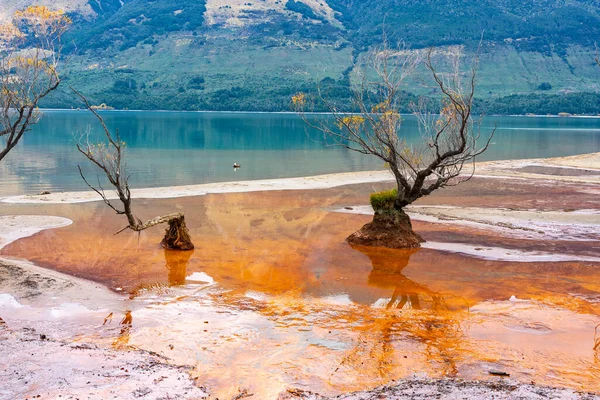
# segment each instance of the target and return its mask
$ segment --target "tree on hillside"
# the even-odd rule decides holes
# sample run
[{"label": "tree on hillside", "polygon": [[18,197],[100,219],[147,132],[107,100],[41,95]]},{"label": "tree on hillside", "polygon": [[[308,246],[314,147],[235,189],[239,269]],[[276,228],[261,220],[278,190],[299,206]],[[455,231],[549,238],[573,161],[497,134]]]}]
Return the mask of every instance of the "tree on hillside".
[{"label": "tree on hillside", "polygon": [[[434,50],[423,53],[388,48],[385,43],[370,53],[364,68],[359,68],[354,80],[353,114],[344,113],[319,92],[320,100],[327,104],[334,120],[333,124],[328,121],[316,122],[307,118],[305,112],[315,102],[302,92],[292,98],[293,106],[309,125],[318,129],[323,133],[323,140],[326,145],[341,146],[360,153],[375,156],[382,160],[392,173],[396,182],[396,188],[390,191],[372,194],[371,200],[375,213],[373,221],[348,238],[349,243],[401,248],[419,247],[423,239],[413,231],[409,216],[404,211],[405,207],[441,188],[458,184],[469,179],[473,175],[475,158],[488,148],[491,138],[479,144],[479,124],[473,119],[472,108],[476,82],[476,59],[465,80],[460,70],[460,53],[453,54],[448,65],[449,72],[439,73],[433,63]],[[422,141],[417,144],[409,144],[403,137],[403,119],[399,112],[402,102],[402,87],[406,78],[423,66],[433,80],[434,85],[441,94],[441,109],[437,115],[426,111],[427,101],[423,100],[413,106],[418,121]],[[462,173],[468,166],[468,173]]]},{"label": "tree on hillside", "polygon": [[93,164],[102,171],[115,191],[122,207],[113,204],[106,194],[98,178],[98,188],[91,185],[79,167],[80,174],[85,183],[101,197],[105,204],[118,214],[126,216],[128,225],[115,234],[117,234],[129,229],[138,233],[151,227],[168,222],[168,226],[161,244],[165,249],[182,250],[190,250],[194,249],[185,221],[184,213],[179,212],[157,217],[144,222],[134,215],[132,208],[131,192],[129,186],[129,177],[124,159],[125,142],[121,140],[118,130],[113,135],[106,125],[103,119],[94,108],[90,105],[85,97],[78,92],[72,89],[81,99],[98,120],[103,129],[106,141],[98,143],[90,143],[88,134],[81,135],[77,144],[77,149]]},{"label": "tree on hillside", "polygon": [[3,140],[0,149],[0,161],[4,158],[18,143],[26,132],[39,120],[40,114],[37,110],[39,102],[58,87],[61,81],[58,72],[62,48],[61,39],[71,22],[63,11],[53,11],[43,6],[31,6],[22,11],[16,12],[12,22],[0,27],[0,136]]}]

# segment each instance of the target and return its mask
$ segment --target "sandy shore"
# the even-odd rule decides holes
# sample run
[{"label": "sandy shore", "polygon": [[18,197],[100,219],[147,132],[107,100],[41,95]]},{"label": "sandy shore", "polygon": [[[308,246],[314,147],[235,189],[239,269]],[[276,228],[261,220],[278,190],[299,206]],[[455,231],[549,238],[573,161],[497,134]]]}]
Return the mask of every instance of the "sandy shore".
[{"label": "sandy shore", "polygon": [[[326,189],[346,185],[387,181],[392,180],[391,172],[385,170],[380,171],[372,171],[332,174],[307,177],[229,182],[156,188],[132,189],[132,198],[141,198],[162,199],[224,193],[236,193],[264,191]],[[36,204],[80,203],[101,200],[98,194],[92,191],[84,192],[63,192],[46,195],[29,195],[5,197],[0,199],[1,202],[9,203]],[[107,197],[112,200],[117,198],[115,194],[107,191]]]},{"label": "sandy shore", "polygon": [[[517,210],[502,208],[461,207],[443,206],[422,206],[410,205],[406,209],[413,220],[446,224],[468,226],[481,229],[489,229],[508,237],[525,238],[535,240],[600,240],[600,210],[552,211],[528,210]],[[347,208],[334,210],[340,212],[373,215],[373,210],[371,206],[360,205]]]},{"label": "sandy shore", "polygon": [[170,364],[162,357],[140,350],[119,351],[78,340],[75,336],[65,337],[62,332],[64,321],[54,322],[43,321],[26,325],[8,320],[5,327],[0,327],[0,340],[3,356],[0,362],[3,378],[0,400],[9,400],[30,398],[59,399],[141,399],[198,399],[207,398],[203,390],[195,386],[188,373],[189,368]]},{"label": "sandy shore", "polygon": [[17,215],[15,216],[0,216],[0,249],[15,240],[33,235],[36,233],[46,229],[60,228],[72,224],[72,221],[66,218],[51,216]]},{"label": "sandy shore", "polygon": [[[0,293],[4,293],[5,305],[0,304],[0,310],[6,311],[2,307],[6,308],[8,303],[23,305],[40,305],[44,307],[50,304],[58,304],[62,301],[74,303],[93,308],[121,301],[121,297],[114,294],[101,285],[54,271],[39,267],[25,260],[5,257],[0,257]],[[66,218],[51,216],[21,215],[23,216],[0,216],[0,249],[13,241],[30,236],[45,229],[56,229],[70,225],[72,221]],[[9,301],[6,295],[13,297],[14,301]]]},{"label": "sandy shore", "polygon": [[[113,325],[102,325],[102,319],[112,310],[123,309],[123,298],[79,279],[53,273],[52,277],[57,278],[72,286],[71,292],[64,292],[60,281],[54,289],[54,307],[35,307],[22,304],[21,294],[15,297],[0,294],[0,313],[5,319],[5,323],[0,323],[0,343],[3,353],[0,366],[4,372],[2,400],[31,397],[76,399],[193,399],[217,399],[189,377],[191,366],[177,365],[159,353],[127,346],[128,328],[113,321]],[[300,389],[290,388],[276,396],[263,399],[293,400],[298,399],[325,400],[353,400],[384,399],[395,400],[432,398],[473,400],[480,399],[599,399],[596,395],[565,389],[546,387],[520,383],[511,379],[501,378],[488,382],[467,382],[460,380],[418,377],[397,381],[375,389],[336,396],[324,396]],[[17,266],[29,281],[39,282],[46,274],[27,262]],[[71,300],[69,293],[75,293],[80,289],[85,289],[93,301],[84,305],[78,302],[60,303]],[[120,345],[107,346],[103,340],[92,340],[98,336],[118,337],[113,343]],[[224,397],[228,400],[257,397],[250,392],[241,389],[239,397]],[[163,304],[160,312],[170,313],[177,310]],[[45,290],[53,291],[51,281]],[[154,297],[149,293],[145,301]],[[167,332],[170,327],[162,327]]]},{"label": "sandy shore", "polygon": [[[197,386],[188,373],[192,365],[175,365],[156,353],[128,347],[107,346],[106,341],[93,339],[127,334],[127,325],[102,325],[103,319],[112,312],[119,321],[133,304],[129,300],[94,283],[42,268],[23,260],[0,258],[0,345],[3,355],[0,359],[4,390],[0,391],[0,400],[38,396],[45,398],[130,398],[213,398],[202,388]],[[551,240],[568,238],[572,240],[599,240],[600,214],[599,210],[580,210],[561,212],[496,208],[412,206],[408,210],[414,220],[467,226],[479,229],[489,229],[508,237]],[[450,380],[408,379],[374,390],[332,397],[324,397],[314,393],[291,389],[280,395],[279,399],[365,399],[378,398],[395,399],[438,398],[444,399],[515,398],[540,399],[544,398],[593,399],[600,397],[564,389],[557,389],[521,384],[508,380],[491,383]],[[240,182],[133,190],[133,196],[139,198],[166,198],[203,195],[210,193],[232,193],[256,191],[322,189],[353,184],[388,181],[392,178],[387,170],[312,177]],[[500,178],[594,184],[600,183],[600,153],[558,159],[503,161],[478,164],[478,175]],[[560,261],[575,260],[599,262],[595,257],[527,252],[462,244],[429,242],[424,247],[466,254],[486,259],[520,261]],[[2,216],[0,220],[0,248],[15,240],[33,235],[44,229],[56,229],[69,225],[71,221],[65,218],[46,216]],[[97,201],[99,196],[93,192],[68,192],[39,196],[19,196],[0,199],[8,203],[58,204]],[[529,167],[560,168],[580,170],[582,174],[549,175],[545,169],[523,169]],[[335,210],[366,214],[373,213],[369,206],[355,206],[350,210]]]},{"label": "sandy shore", "polygon": [[420,378],[402,380],[398,382],[371,390],[333,397],[325,397],[311,392],[290,390],[286,395],[282,395],[279,400],[294,400],[298,399],[313,400],[373,400],[377,399],[396,400],[414,400],[427,399],[454,400],[458,399],[467,400],[493,399],[498,400],[508,400],[519,399],[538,400],[551,399],[572,400],[579,399],[584,400],[598,399],[600,396],[567,390],[543,387],[532,385],[520,384],[510,380],[503,380],[496,382],[467,382],[453,379],[439,380]]},{"label": "sandy shore", "polygon": [[492,161],[480,163],[477,164],[478,174],[488,170],[512,168],[518,168],[528,166],[552,166],[565,168],[584,169],[596,170],[600,176],[600,152],[563,157],[533,159],[511,160]]},{"label": "sandy shore", "polygon": [[[459,207],[441,206],[413,206],[405,208],[412,220],[462,226],[492,231],[496,234],[504,237],[521,239],[538,240],[566,240],[579,241],[600,240],[600,212],[596,210],[581,210],[570,212],[565,212],[530,210],[515,210],[500,208]],[[600,262],[600,257],[595,257],[572,254],[547,253],[534,251],[525,251],[495,247],[485,247],[461,243],[426,242],[421,247],[437,250],[464,254],[475,257],[490,260],[498,260],[516,262],[553,262],[576,261]],[[374,213],[370,205],[358,205],[334,210],[337,212],[370,215]]]},{"label": "sandy shore", "polygon": [[[206,393],[195,385],[188,372],[191,366],[172,365],[163,358],[145,351],[122,351],[95,344],[90,338],[117,330],[125,331],[129,328],[123,325],[109,326],[101,325],[104,318],[111,313],[119,320],[127,307],[127,299],[110,291],[102,285],[39,267],[25,260],[0,257],[0,347],[2,351],[0,366],[2,381],[0,400],[35,397],[75,399],[138,398],[206,398]],[[0,216],[0,247],[20,238],[32,235],[45,229],[58,228],[68,225],[72,222],[65,218],[46,216]]]},{"label": "sandy shore", "polygon": [[[159,199],[206,195],[220,193],[235,193],[280,190],[303,190],[332,188],[346,185],[394,181],[391,173],[386,170],[331,174],[307,177],[229,182],[156,188],[132,189],[132,198],[146,198]],[[512,160],[484,162],[478,163],[476,176],[519,179],[536,179],[540,180],[588,183],[600,183],[600,153],[587,154],[560,158]],[[92,191],[81,192],[62,192],[45,195],[23,195],[0,198],[0,202],[27,204],[46,204],[79,203],[100,200],[98,194]],[[565,176],[521,171],[519,170],[528,167],[565,168],[582,170],[585,175]],[[108,199],[116,199],[116,195],[108,190],[107,195]]]}]

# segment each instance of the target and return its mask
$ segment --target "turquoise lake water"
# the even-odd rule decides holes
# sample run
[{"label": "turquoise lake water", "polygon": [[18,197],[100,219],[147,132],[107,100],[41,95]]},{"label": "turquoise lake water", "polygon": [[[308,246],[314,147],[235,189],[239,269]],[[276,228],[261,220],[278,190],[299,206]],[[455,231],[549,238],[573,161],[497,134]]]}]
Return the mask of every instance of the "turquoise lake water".
[{"label": "turquoise lake water", "polygon": [[[320,141],[321,136],[318,132],[309,130],[301,119],[293,114],[214,113],[108,111],[101,113],[110,129],[118,129],[123,140],[127,142],[127,161],[131,187],[154,187],[226,181],[293,177],[384,168],[382,162],[374,157],[358,154],[339,147],[324,147]],[[86,190],[76,166],[81,164],[90,181],[96,182],[96,173],[75,147],[75,136],[90,129],[92,138],[100,138],[101,130],[93,115],[86,111],[44,111],[44,117],[24,138],[16,149],[0,163],[0,195],[27,194],[37,193],[43,190],[56,191]],[[492,148],[479,159],[487,160],[563,156],[600,151],[600,118],[488,117],[481,123],[484,136],[497,126]],[[409,142],[418,142],[420,138],[415,118],[406,116],[402,132]],[[232,167],[234,161],[243,167],[235,172]]]}]

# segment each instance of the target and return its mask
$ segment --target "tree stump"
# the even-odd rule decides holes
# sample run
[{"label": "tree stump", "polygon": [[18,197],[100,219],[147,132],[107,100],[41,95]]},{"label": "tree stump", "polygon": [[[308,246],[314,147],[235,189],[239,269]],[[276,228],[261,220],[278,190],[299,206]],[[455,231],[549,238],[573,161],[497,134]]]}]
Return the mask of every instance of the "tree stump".
[{"label": "tree stump", "polygon": [[389,248],[402,249],[419,248],[425,240],[419,235],[413,231],[410,217],[401,209],[380,209],[375,211],[373,221],[365,225],[359,230],[351,235],[347,239],[348,243],[355,245],[385,247]]},{"label": "tree stump", "polygon": [[169,219],[168,223],[169,225],[165,232],[165,235],[161,243],[161,246],[166,249],[177,250],[193,250],[194,246],[185,223],[185,219],[183,213],[175,218]]}]

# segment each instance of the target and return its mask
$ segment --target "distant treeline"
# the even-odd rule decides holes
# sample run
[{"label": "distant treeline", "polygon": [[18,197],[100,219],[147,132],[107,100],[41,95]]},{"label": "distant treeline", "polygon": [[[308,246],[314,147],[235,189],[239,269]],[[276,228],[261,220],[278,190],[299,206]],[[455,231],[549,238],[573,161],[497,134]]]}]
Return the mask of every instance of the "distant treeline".
[{"label": "distant treeline", "polygon": [[[219,90],[209,93],[204,93],[198,90],[181,90],[176,93],[167,93],[163,95],[150,94],[139,90],[137,83],[123,81],[110,90],[91,98],[95,104],[103,103],[118,109],[212,111],[257,111],[274,112],[291,111],[290,103],[291,96],[299,92],[306,93],[317,99],[314,104],[314,111],[323,112],[329,111],[327,105],[318,99],[315,86],[307,84],[299,87],[272,87],[261,91],[235,86],[229,89]],[[600,114],[600,94],[592,92],[557,94],[546,93],[515,95],[484,99],[475,99],[474,110],[477,114],[517,115],[534,114],[540,115],[566,113],[573,114],[596,115]],[[327,78],[320,83],[320,90],[328,102],[343,110],[352,111],[352,93],[344,82]],[[60,92],[43,102],[42,107],[59,108],[74,108],[83,107],[68,92]],[[418,96],[404,91],[401,112],[408,113],[413,111],[411,104],[418,102]],[[439,100],[435,97],[428,97],[429,108],[432,112],[439,108]],[[202,86],[201,79],[196,79],[193,84]]]},{"label": "distant treeline", "polygon": [[513,115],[522,115],[529,114],[544,115],[548,114],[555,115],[562,113],[592,115],[596,115],[600,114],[600,94],[592,92],[582,92],[578,93],[558,94],[537,94],[515,95],[477,101],[476,106],[476,111],[488,114]]}]

